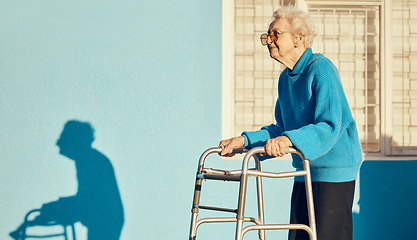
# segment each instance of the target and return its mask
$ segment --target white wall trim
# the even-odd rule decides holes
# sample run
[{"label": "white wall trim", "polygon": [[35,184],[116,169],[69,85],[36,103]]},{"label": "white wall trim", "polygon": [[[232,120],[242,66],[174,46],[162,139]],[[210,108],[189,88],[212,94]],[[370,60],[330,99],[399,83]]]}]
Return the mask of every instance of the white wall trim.
[{"label": "white wall trim", "polygon": [[234,114],[235,110],[234,109],[234,73],[235,67],[234,54],[235,50],[234,37],[235,26],[234,22],[235,16],[235,4],[234,0],[223,0],[222,21],[222,139],[231,138],[234,134],[234,120],[235,122]]},{"label": "white wall trim", "polygon": [[385,155],[392,155],[392,149],[391,145],[392,139],[392,80],[393,76],[392,67],[392,61],[393,55],[391,45],[392,47],[392,34],[391,30],[392,24],[392,15],[391,0],[384,0],[383,9],[383,16],[381,16],[382,22],[381,21],[383,37],[382,39],[383,43],[381,47],[383,48],[383,59],[381,59],[382,65],[381,73],[382,75],[381,82],[382,80],[381,88],[383,99],[380,100],[382,105],[381,110],[381,122],[382,126],[384,126],[381,130],[381,137],[383,137],[384,141],[382,144],[383,149],[382,150]]}]

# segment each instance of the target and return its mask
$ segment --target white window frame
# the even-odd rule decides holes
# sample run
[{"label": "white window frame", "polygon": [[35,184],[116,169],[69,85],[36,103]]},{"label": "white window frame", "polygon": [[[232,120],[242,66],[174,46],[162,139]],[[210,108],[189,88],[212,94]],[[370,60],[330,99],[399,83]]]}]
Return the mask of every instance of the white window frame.
[{"label": "white window frame", "polygon": [[223,17],[222,26],[222,139],[234,137],[234,130],[235,122],[234,115],[235,111],[234,106],[234,100],[235,96],[234,91],[235,64],[234,58],[235,46],[234,42],[235,30],[234,26],[235,10],[235,0],[223,0],[222,17]]}]

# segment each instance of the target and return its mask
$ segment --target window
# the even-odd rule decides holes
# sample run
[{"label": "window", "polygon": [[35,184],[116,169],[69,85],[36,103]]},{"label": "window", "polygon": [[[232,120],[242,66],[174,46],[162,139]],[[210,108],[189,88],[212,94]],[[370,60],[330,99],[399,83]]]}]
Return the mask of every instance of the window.
[{"label": "window", "polygon": [[[314,41],[313,52],[319,52],[330,58],[339,70],[344,88],[353,114],[356,120],[360,138],[364,152],[368,154],[401,155],[417,155],[417,3],[410,0],[380,1],[306,1],[310,14],[315,21],[318,34]],[[259,35],[266,31],[271,20],[273,12],[282,5],[293,4],[294,1],[224,0],[223,51],[223,138],[240,135],[244,130],[255,130],[274,122],[274,107],[277,96],[277,84],[279,75],[284,67],[269,57],[268,50],[259,43]]]},{"label": "window", "polygon": [[390,142],[391,148],[390,154],[396,155],[407,154],[417,154],[417,2],[409,0],[392,0],[392,51],[393,53],[392,64],[392,132]]},{"label": "window", "polygon": [[346,95],[348,99],[351,110],[356,122],[362,146],[364,152],[381,152],[380,141],[380,132],[381,127],[380,122],[381,107],[380,100],[380,50],[380,7],[376,5],[340,6],[333,6],[311,5],[309,11],[316,23],[318,34],[315,40],[314,50],[321,53],[330,58],[339,70]]}]

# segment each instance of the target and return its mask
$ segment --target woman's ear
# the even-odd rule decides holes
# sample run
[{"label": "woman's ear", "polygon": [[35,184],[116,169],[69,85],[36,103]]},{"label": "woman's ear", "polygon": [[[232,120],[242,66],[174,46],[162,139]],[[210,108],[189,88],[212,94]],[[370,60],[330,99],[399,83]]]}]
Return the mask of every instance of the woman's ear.
[{"label": "woman's ear", "polygon": [[296,48],[300,46],[301,43],[302,45],[304,38],[302,35],[295,35],[294,38],[294,47]]}]

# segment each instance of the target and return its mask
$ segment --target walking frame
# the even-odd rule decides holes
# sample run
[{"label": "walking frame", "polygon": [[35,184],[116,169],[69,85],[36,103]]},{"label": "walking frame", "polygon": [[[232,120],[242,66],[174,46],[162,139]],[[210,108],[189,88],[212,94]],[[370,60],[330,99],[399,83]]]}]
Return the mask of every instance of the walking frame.
[{"label": "walking frame", "polygon": [[[244,235],[249,231],[258,230],[260,240],[265,240],[265,230],[281,230],[285,229],[294,230],[299,229],[307,232],[311,240],[317,240],[312,188],[309,161],[303,158],[302,153],[292,148],[287,148],[285,152],[300,156],[303,162],[303,170],[287,172],[267,172],[261,170],[261,162],[255,154],[265,153],[265,147],[257,147],[250,150],[244,149],[235,149],[231,151],[234,153],[246,153],[243,160],[242,169],[229,171],[208,168],[204,168],[205,159],[212,153],[220,153],[223,148],[217,147],[208,149],[201,155],[197,172],[192,211],[191,226],[189,240],[196,240],[197,228],[204,223],[215,223],[236,222],[236,231],[235,240],[242,240]],[[302,224],[266,224],[264,220],[263,190],[262,187],[262,177],[273,178],[284,178],[304,175],[305,181],[308,213],[309,219],[309,226]],[[203,179],[219,180],[224,181],[239,181],[240,185],[237,209],[232,209],[210,206],[204,206],[200,205],[200,199],[202,183]],[[258,218],[244,216],[248,176],[256,176],[258,208]],[[236,213],[236,217],[203,218],[198,220],[199,209]],[[256,168],[248,169],[249,161],[253,156]],[[243,226],[244,222],[252,222],[254,225]]]}]

